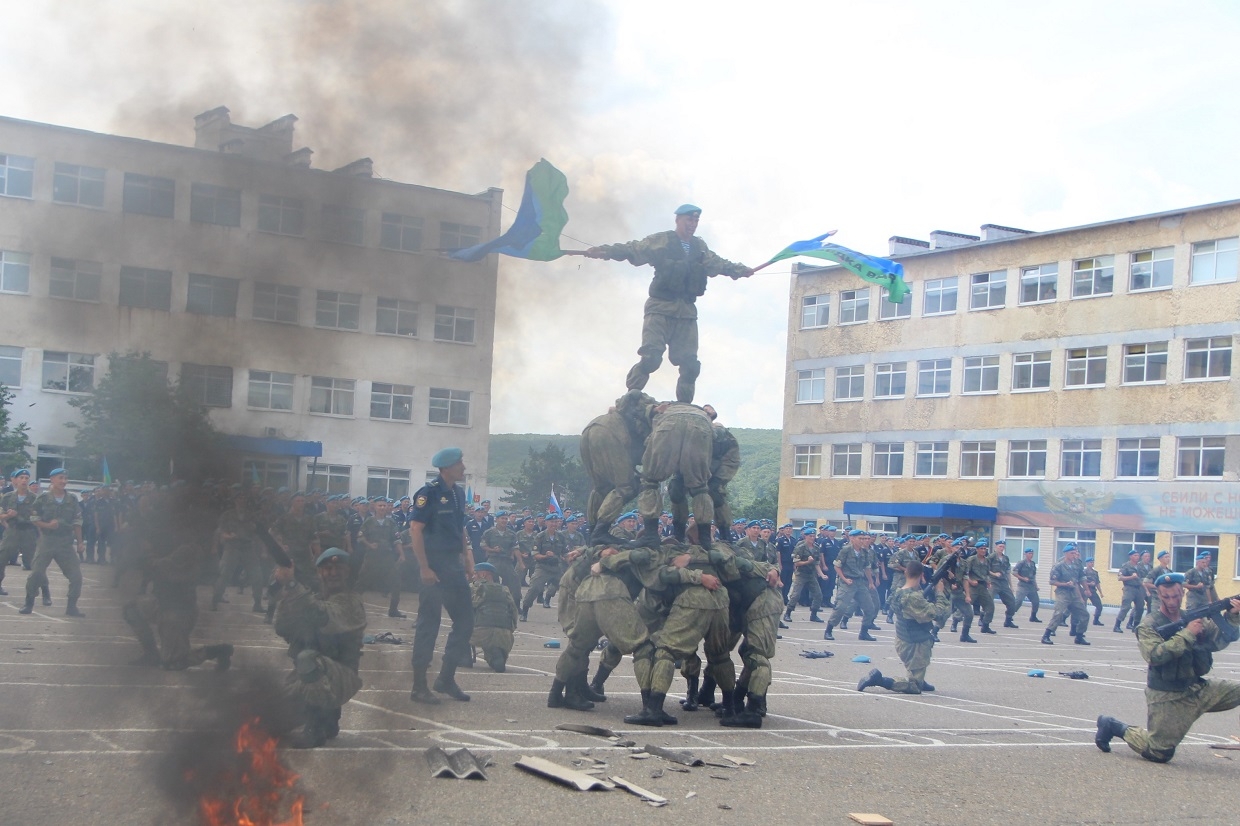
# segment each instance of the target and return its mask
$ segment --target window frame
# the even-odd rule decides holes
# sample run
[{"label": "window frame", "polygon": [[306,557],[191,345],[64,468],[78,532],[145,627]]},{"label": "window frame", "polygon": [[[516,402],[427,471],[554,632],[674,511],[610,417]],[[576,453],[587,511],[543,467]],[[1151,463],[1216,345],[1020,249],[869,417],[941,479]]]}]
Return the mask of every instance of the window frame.
[{"label": "window frame", "polygon": [[[1194,242],[1191,247],[1189,286],[1225,283],[1234,283],[1237,279],[1237,274],[1240,269],[1240,238],[1232,237]],[[1211,278],[1198,278],[1199,268],[1199,260],[1205,262],[1207,254],[1210,264]],[[1224,264],[1230,268],[1230,276],[1219,277],[1219,252],[1227,254]],[[1220,244],[1226,244],[1227,248],[1222,250],[1218,249]],[[1207,245],[1211,245],[1211,250],[1201,249]]]},{"label": "window frame", "polygon": [[1217,575],[1217,568],[1220,546],[1220,534],[1211,534],[1173,533],[1171,541],[1172,571],[1185,573],[1195,566],[1196,555],[1202,551],[1211,551],[1211,568]]},{"label": "window frame", "polygon": [[[367,497],[379,496],[397,500],[410,494],[411,470],[400,468],[374,467],[367,467]],[[375,480],[383,480],[381,489],[375,484]]]},{"label": "window frame", "polygon": [[[0,154],[0,196],[26,200],[33,200],[33,190],[34,176],[37,160],[33,157],[23,156],[5,152]],[[27,191],[16,191],[18,189]]]},{"label": "window frame", "polygon": [[1056,529],[1056,535],[1055,558],[1056,562],[1061,561],[1064,554],[1063,548],[1070,543],[1076,543],[1081,560],[1096,557],[1097,535],[1097,530],[1073,529]]},{"label": "window frame", "polygon": [[[1171,289],[1174,285],[1174,246],[1133,251],[1129,255],[1129,294],[1136,294]],[[1150,286],[1138,287],[1135,282],[1138,277],[1138,267],[1144,270],[1147,263]],[[1166,284],[1157,283],[1161,269],[1165,272]],[[1139,261],[1138,256],[1149,255],[1148,260]],[[1158,266],[1164,262],[1169,265],[1164,269]],[[1159,253],[1166,253],[1161,257],[1157,257]]]},{"label": "window frame", "polygon": [[[247,409],[280,412],[293,412],[296,387],[296,374],[277,371],[249,369],[247,377]],[[276,387],[287,388],[287,406],[276,405]],[[255,403],[255,391],[256,387],[266,395],[266,403]],[[282,390],[281,397],[285,396]]]},{"label": "window frame", "polygon": [[[58,161],[54,162],[52,198],[54,203],[79,206],[91,209],[103,209],[106,195],[106,169]],[[71,187],[73,198],[59,197],[64,191],[61,187]],[[90,200],[83,199],[84,186],[91,193]]]},{"label": "window frame", "polygon": [[[300,287],[256,280],[254,284],[254,299],[251,311],[252,319],[275,323],[296,325],[300,323]],[[266,311],[269,306],[272,312],[271,316],[258,314]],[[290,316],[282,318],[281,315]],[[292,310],[291,314],[287,311]]]},{"label": "window frame", "polygon": [[[188,278],[185,312],[193,314],[214,317],[236,318],[240,279],[190,272]],[[209,291],[208,305],[195,307],[195,293],[199,293],[198,298],[201,303],[203,290]],[[229,305],[231,304],[230,312],[219,312],[215,310]]]},{"label": "window frame", "polygon": [[[1048,439],[1031,439],[1029,440],[1008,440],[1008,478],[1015,479],[1045,479],[1049,452]],[[1015,463],[1019,458],[1024,464],[1024,473],[1016,473]],[[1034,472],[1037,457],[1040,457],[1040,473]]]},{"label": "window frame", "polygon": [[356,380],[323,376],[312,376],[310,400],[307,412],[312,415],[342,418],[353,418],[355,409]]},{"label": "window frame", "polygon": [[897,303],[890,301],[890,291],[885,287],[879,286],[878,321],[884,321],[906,319],[911,318],[912,300],[912,290],[911,286],[901,302]]},{"label": "window frame", "polygon": [[[185,394],[195,403],[203,407],[226,409],[232,407],[233,387],[233,367],[226,365],[211,365],[182,362],[178,385],[179,391]],[[227,388],[227,403],[221,402],[222,396],[212,397],[213,390],[218,393]],[[201,388],[201,393],[196,392]]]},{"label": "window frame", "polygon": [[[41,379],[40,389],[47,392],[64,393],[76,395],[88,395],[93,393],[96,364],[94,360],[98,357],[93,354],[78,353],[69,351],[56,351],[44,350],[42,354]],[[65,385],[64,389],[48,386],[48,364],[65,364]],[[89,389],[74,389],[72,380],[76,372],[78,376],[89,373]],[[52,357],[65,356],[64,360]],[[79,382],[78,387],[82,386]]]},{"label": "window frame", "polygon": [[256,229],[260,232],[288,237],[304,237],[306,226],[306,204],[303,198],[260,193],[258,199],[258,207],[256,223]]},{"label": "window frame", "polygon": [[837,326],[843,326],[867,323],[870,303],[870,290],[868,287],[851,290],[840,291],[840,305],[838,316]]},{"label": "window frame", "polygon": [[[1169,359],[1169,341],[1156,342],[1137,342],[1123,345],[1123,361],[1121,377],[1121,384],[1130,386],[1166,384],[1166,376]],[[1161,364],[1161,378],[1148,378],[1151,367],[1157,368]],[[1142,378],[1135,380],[1130,378],[1130,372],[1139,368]],[[1144,348],[1139,352],[1133,352],[1137,348]]]},{"label": "window frame", "polygon": [[[829,326],[830,318],[830,293],[803,296],[801,307],[801,324],[800,329],[804,330],[825,328]],[[821,323],[806,324],[807,319],[812,315],[816,321],[820,319]]]},{"label": "window frame", "polygon": [[331,290],[317,289],[316,293],[315,310],[315,328],[352,332],[360,332],[362,294]]},{"label": "window frame", "polygon": [[[1063,439],[1060,445],[1060,479],[1101,479],[1102,439]],[[1079,462],[1078,473],[1069,473],[1069,459],[1076,456],[1075,461]],[[1095,473],[1087,473],[1092,469],[1096,469]]]},{"label": "window frame", "polygon": [[[49,298],[68,300],[90,303],[100,303],[102,286],[102,262],[80,260],[56,256],[50,258],[49,281]],[[63,292],[65,284],[69,284],[67,293]]]},{"label": "window frame", "polygon": [[[370,420],[411,423],[414,398],[414,386],[371,381]],[[386,409],[387,415],[376,415],[376,401],[383,402],[380,397],[386,397]],[[396,416],[398,400],[401,408],[408,415],[402,416]]]},{"label": "window frame", "polygon": [[1112,531],[1109,570],[1116,571],[1126,564],[1129,553],[1134,550],[1141,554],[1149,552],[1152,559],[1155,552],[1156,533],[1147,531]]},{"label": "window frame", "polygon": [[[1231,365],[1234,340],[1232,336],[1213,336],[1209,337],[1185,340],[1185,356],[1183,378],[1183,382],[1199,382],[1228,381],[1231,377]],[[1204,375],[1194,375],[1193,360],[1196,353],[1205,353],[1204,370]],[[1214,373],[1215,353],[1224,364],[1226,372]],[[1227,341],[1226,347],[1219,343]]]},{"label": "window frame", "polygon": [[[826,376],[826,368],[812,368],[810,369],[797,371],[796,404],[825,404]],[[816,385],[821,387],[820,398],[804,395],[803,388],[808,388],[808,393],[812,393]]]},{"label": "window frame", "polygon": [[[952,358],[946,359],[927,359],[918,361],[917,384],[915,398],[939,398],[951,396],[952,364]],[[923,393],[923,376],[928,374],[931,378],[929,391]],[[946,369],[946,389],[939,390],[941,375]]]},{"label": "window frame", "polygon": [[[832,444],[832,461],[831,474],[832,478],[860,478],[862,474],[863,447],[861,443]],[[841,463],[843,468],[841,473]]]},{"label": "window frame", "polygon": [[[477,312],[474,308],[460,307],[445,305],[436,305],[433,333],[433,340],[437,342],[467,345],[475,345],[477,341]],[[441,329],[447,325],[443,321],[451,317],[452,325],[452,337],[441,337]],[[462,330],[468,330],[468,338],[461,338]]]},{"label": "window frame", "polygon": [[[981,440],[979,441],[961,441],[960,446],[960,454],[959,477],[971,479],[994,479],[996,475],[997,453],[997,442],[993,440]],[[965,472],[970,469],[976,472]],[[989,469],[987,474],[987,464]]]},{"label": "window frame", "polygon": [[[1065,368],[1064,389],[1093,389],[1106,387],[1106,378],[1108,349],[1107,344],[1089,347],[1069,348],[1065,350]],[[1099,362],[1101,362],[1101,375],[1100,380],[1096,374]],[[1080,378],[1079,382],[1073,382],[1074,373]]]},{"label": "window frame", "polygon": [[[1161,441],[1159,437],[1126,437],[1117,439],[1116,448],[1116,466],[1115,475],[1116,479],[1128,479],[1141,480],[1158,479],[1161,469]],[[1149,459],[1151,452],[1153,456],[1152,472],[1143,472],[1150,470]],[[1126,461],[1131,464],[1131,468],[1125,468]],[[1129,469],[1134,470],[1135,473],[1124,472]]]},{"label": "window frame", "polygon": [[[0,345],[0,385],[13,390],[20,389],[22,385],[24,362],[24,347],[12,345]],[[15,366],[16,372],[16,381],[5,381],[5,373]]]},{"label": "window frame", "polygon": [[365,209],[342,204],[322,204],[320,210],[319,238],[326,242],[362,246],[365,239]]},{"label": "window frame", "polygon": [[[903,442],[881,442],[873,444],[872,449],[871,476],[877,478],[902,478],[904,474],[904,463],[907,445]],[[898,472],[893,472],[892,464],[898,464]],[[880,462],[884,467],[884,472],[880,472]]]},{"label": "window frame", "polygon": [[[1179,436],[1176,442],[1176,479],[1220,480],[1224,478],[1226,462],[1226,436]],[[1195,473],[1185,473],[1185,456],[1195,456]],[[1217,473],[1205,473],[1211,467],[1217,467]],[[1189,442],[1197,442],[1190,446]]]},{"label": "window frame", "polygon": [[[794,445],[794,449],[792,478],[822,479],[822,444],[813,444],[811,445]],[[816,467],[817,473],[813,472]]]},{"label": "window frame", "polygon": [[[916,442],[915,453],[914,478],[944,478],[948,477],[949,465],[950,441],[945,441]],[[928,472],[923,472],[923,456],[927,458]],[[941,462],[942,472],[936,472]]]},{"label": "window frame", "polygon": [[1011,527],[1003,526],[1003,538],[1007,541],[1006,546],[1018,547],[1013,564],[1023,561],[1024,550],[1032,549],[1034,553],[1033,561],[1038,564],[1040,557],[1041,528],[1033,527]]},{"label": "window frame", "polygon": [[[874,400],[891,399],[902,399],[907,397],[907,388],[908,362],[889,362],[875,365],[874,384]],[[900,391],[898,395],[894,393],[894,385],[899,375]],[[884,382],[887,386],[887,393],[880,393],[879,388]]]},{"label": "window frame", "polygon": [[[29,295],[32,260],[32,254],[6,249],[0,249],[0,293],[14,295]],[[19,277],[24,279],[24,288],[20,290],[14,289],[9,286],[10,277]]]},{"label": "window frame", "polygon": [[[423,245],[424,218],[418,216],[413,216],[390,212],[381,212],[379,247],[386,250],[410,253],[421,253]],[[411,238],[416,238],[412,246],[407,246],[407,235]]]},{"label": "window frame", "polygon": [[[833,401],[838,402],[861,401],[865,398],[865,369],[863,364],[858,365],[840,366],[835,367]],[[842,387],[846,393],[841,394]],[[846,375],[843,371],[847,371]]]},{"label": "window frame", "polygon": [[[963,357],[963,379],[961,391],[962,395],[996,395],[999,391],[1000,357],[996,355],[977,356]],[[971,372],[976,375],[978,389],[969,389]],[[971,366],[969,362],[981,362]]]},{"label": "window frame", "polygon": [[[1012,359],[1012,376],[1011,393],[1045,392],[1051,390],[1052,350],[1014,353]],[[1027,368],[1030,386],[1021,386],[1020,375]],[[1045,384],[1034,383],[1045,372]]]},{"label": "window frame", "polygon": [[[1114,276],[1115,266],[1113,253],[1074,260],[1072,278],[1071,299],[1082,299],[1106,297],[1114,295]],[[1088,293],[1082,289],[1085,282],[1082,276],[1088,274]]]},{"label": "window frame", "polygon": [[[923,281],[923,318],[956,314],[958,310],[958,304],[959,276],[947,276],[942,278]],[[932,300],[937,309],[931,309]],[[950,309],[943,308],[950,302]]]},{"label": "window frame", "polygon": [[[428,424],[438,426],[461,427],[470,427],[472,420],[472,391],[431,387],[428,393]],[[453,421],[460,418],[459,413],[463,404],[465,421]],[[446,418],[440,422],[437,413],[446,410]]]},{"label": "window frame", "polygon": [[463,223],[440,221],[439,228],[439,245],[442,255],[447,255],[454,251],[467,248],[481,243],[482,227]]},{"label": "window frame", "polygon": [[[1018,294],[1018,306],[1026,306],[1039,304],[1052,303],[1057,300],[1058,284],[1058,262],[1025,267],[1020,269],[1020,286]],[[1036,298],[1026,299],[1027,288],[1033,285]],[[1044,295],[1049,285],[1049,297]]]},{"label": "window frame", "polygon": [[[387,335],[414,339],[418,338],[418,325],[420,313],[420,302],[404,299],[377,297],[376,306],[376,335]],[[392,316],[394,330],[385,330],[383,319],[387,314]],[[412,316],[413,328],[411,332],[402,332],[402,325]],[[386,302],[396,306],[383,306]]]},{"label": "window frame", "polygon": [[122,213],[144,215],[171,219],[175,218],[176,184],[175,179],[129,172],[124,172],[122,184]]},{"label": "window frame", "polygon": [[191,182],[190,201],[190,222],[237,228],[241,226],[241,190],[203,182]]},{"label": "window frame", "polygon": [[[351,487],[351,465],[325,464],[320,463],[307,468],[305,483],[307,492],[322,491],[329,495],[342,494],[349,494]],[[326,483],[325,487],[319,487],[319,479],[323,479]],[[340,479],[344,479],[344,484],[340,484]]]},{"label": "window frame", "polygon": [[[1008,276],[1008,270],[1001,270],[970,274],[970,311],[986,311],[1006,308],[1006,291]],[[985,296],[987,303],[980,305],[977,301],[979,296]],[[995,303],[994,299],[997,293],[999,301]],[[983,277],[986,281],[978,281]],[[997,282],[995,276],[1000,276]]]},{"label": "window frame", "polygon": [[[171,312],[172,284],[172,271],[126,265],[120,267],[118,278],[118,305],[131,308]],[[140,292],[139,301],[133,301],[135,291]]]}]

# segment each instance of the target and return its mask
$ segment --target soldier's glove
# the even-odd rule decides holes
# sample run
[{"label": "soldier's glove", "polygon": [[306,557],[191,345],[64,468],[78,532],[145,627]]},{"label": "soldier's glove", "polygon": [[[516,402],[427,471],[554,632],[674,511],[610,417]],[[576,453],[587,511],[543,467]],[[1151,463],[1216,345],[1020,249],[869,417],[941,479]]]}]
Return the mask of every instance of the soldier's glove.
[{"label": "soldier's glove", "polygon": [[754,569],[754,565],[751,560],[740,557],[736,558],[736,565],[740,573],[744,575],[747,575],[752,573]]},{"label": "soldier's glove", "polygon": [[715,549],[712,548],[708,553],[710,562],[713,566],[718,566],[726,564],[729,556],[721,550]]},{"label": "soldier's glove", "polygon": [[1089,675],[1085,671],[1075,670],[1077,671],[1063,672],[1059,672],[1060,676],[1065,676],[1075,680],[1089,679]]}]

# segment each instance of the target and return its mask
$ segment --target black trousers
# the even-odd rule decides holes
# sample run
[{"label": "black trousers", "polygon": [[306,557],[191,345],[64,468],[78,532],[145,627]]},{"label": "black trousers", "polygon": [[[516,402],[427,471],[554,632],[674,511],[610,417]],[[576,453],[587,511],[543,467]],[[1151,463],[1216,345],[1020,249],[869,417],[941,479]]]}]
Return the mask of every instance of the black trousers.
[{"label": "black trousers", "polygon": [[470,651],[469,641],[474,627],[474,615],[470,590],[463,571],[457,570],[436,573],[440,581],[432,585],[423,584],[419,596],[419,604],[415,626],[415,636],[412,654],[412,666],[415,671],[426,671],[431,662],[444,608],[452,621],[452,628],[447,638],[443,658],[443,670],[452,673],[459,664],[468,660]]}]

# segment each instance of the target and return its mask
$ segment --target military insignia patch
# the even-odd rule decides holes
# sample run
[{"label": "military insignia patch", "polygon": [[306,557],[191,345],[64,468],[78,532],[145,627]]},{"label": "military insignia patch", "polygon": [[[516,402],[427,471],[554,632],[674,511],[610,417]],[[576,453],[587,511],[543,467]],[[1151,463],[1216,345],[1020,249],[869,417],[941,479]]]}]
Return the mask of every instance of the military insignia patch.
[{"label": "military insignia patch", "polygon": [[441,504],[447,504],[449,500],[446,496],[441,496],[440,500]]},{"label": "military insignia patch", "polygon": [[416,497],[415,503],[415,507],[420,508],[424,507],[427,503],[428,500],[426,495],[421,494]]}]

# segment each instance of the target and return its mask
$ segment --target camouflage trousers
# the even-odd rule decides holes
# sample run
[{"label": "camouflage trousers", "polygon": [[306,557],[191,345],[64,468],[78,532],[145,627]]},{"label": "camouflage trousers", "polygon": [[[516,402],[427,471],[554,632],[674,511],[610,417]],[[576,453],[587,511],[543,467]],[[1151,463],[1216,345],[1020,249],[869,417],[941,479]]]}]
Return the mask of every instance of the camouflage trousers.
[{"label": "camouflage trousers", "polygon": [[738,690],[760,696],[766,696],[772,680],[771,659],[775,656],[779,617],[782,606],[779,593],[772,589],[766,589],[754,602],[747,611],[742,622],[743,626],[741,634],[733,634],[730,640],[729,651],[740,640],[739,654],[742,662],[742,670],[737,681]]},{"label": "camouflage trousers", "polygon": [[514,645],[514,631],[505,628],[489,627],[482,627],[475,625],[470,638],[470,645],[481,650],[484,658],[493,670],[501,671]]},{"label": "camouflage trousers", "polygon": [[555,670],[557,679],[567,682],[576,675],[587,673],[589,666],[589,657],[601,638],[606,636],[610,644],[608,650],[614,650],[613,662],[603,662],[614,668],[621,656],[641,650],[640,654],[635,655],[634,663],[640,685],[644,679],[648,682],[650,665],[653,650],[646,626],[632,601],[625,599],[606,599],[577,604],[576,619],[568,638],[568,645],[558,659]]},{"label": "camouflage trousers", "polygon": [[1139,624],[1143,616],[1145,605],[1145,596],[1144,591],[1139,591],[1125,587],[1123,592],[1120,610],[1116,622],[1116,626],[1122,626],[1130,610],[1132,611],[1132,625]]},{"label": "camouflage trousers", "polygon": [[315,672],[307,677],[295,669],[285,679],[285,697],[308,708],[327,710],[341,707],[359,691],[363,683],[357,672],[321,654],[313,655]]},{"label": "camouflage trousers", "polygon": [[989,628],[995,613],[994,598],[989,588],[983,587],[973,587],[971,596],[972,605],[968,606],[972,614],[974,605],[981,609],[980,620],[982,628]]},{"label": "camouflage trousers", "polygon": [[821,609],[823,601],[821,582],[816,575],[811,578],[798,578],[794,577],[791,589],[789,593],[786,611],[789,616],[799,603],[800,597],[803,591],[808,590],[811,602],[810,609],[814,614]]},{"label": "camouflage trousers", "polygon": [[640,390],[646,385],[650,375],[658,369],[665,349],[672,364],[680,368],[677,390],[677,401],[692,403],[696,379],[700,370],[700,364],[697,359],[698,343],[698,327],[696,318],[678,318],[660,313],[648,311],[644,314],[641,341],[638,351],[640,359],[630,370],[626,378],[626,388]]},{"label": "camouflage trousers", "polygon": [[514,605],[520,606],[522,601],[521,578],[518,574],[511,556],[495,555],[489,555],[486,561],[496,568],[496,577],[509,591],[512,597]]},{"label": "camouflage trousers", "polygon": [[[22,566],[29,569],[32,565],[38,536],[37,528],[29,525],[23,527],[14,525],[6,529],[0,544],[0,563],[14,564],[20,555]],[[3,577],[0,572],[0,581]]]},{"label": "camouflage trousers", "polygon": [[254,608],[261,608],[265,581],[258,553],[250,543],[231,542],[226,544],[221,559],[219,573],[213,592],[213,604],[221,602],[225,592],[239,566],[244,568],[246,575],[246,583],[250,587]]},{"label": "camouflage trousers", "polygon": [[26,585],[26,603],[32,605],[38,592],[48,586],[47,570],[54,561],[69,582],[67,597],[68,605],[75,605],[81,593],[83,581],[79,559],[71,543],[41,539],[38,543]]},{"label": "camouflage trousers", "polygon": [[675,661],[695,653],[699,644],[704,643],[706,658],[717,684],[723,686],[733,686],[735,682],[735,668],[730,656],[728,615],[726,608],[712,609],[687,607],[674,603],[663,625],[652,637],[655,649],[647,685],[643,683],[636,655],[635,670],[638,674],[639,687],[664,694],[670,689],[675,671]]},{"label": "camouflage trousers", "polygon": [[1084,602],[1079,593],[1074,589],[1056,588],[1054,610],[1047,630],[1053,630],[1057,628],[1059,623],[1070,617],[1071,621],[1070,629],[1073,634],[1084,634],[1089,624],[1089,615]]},{"label": "camouflage trousers", "polygon": [[1012,621],[1019,606],[1019,604],[1010,587],[1004,584],[1000,584],[994,590],[994,598],[999,600],[1005,606],[1005,621]]},{"label": "camouflage trousers", "polygon": [[1040,604],[1040,597],[1038,587],[1033,583],[1025,583],[1023,582],[1018,585],[1015,596],[1016,608],[1017,610],[1027,598],[1031,606],[1031,617],[1036,617]]},{"label": "camouflage trousers", "polygon": [[403,570],[406,563],[393,551],[371,550],[365,557],[357,576],[357,588],[361,591],[370,590],[385,594],[400,594],[403,577]]},{"label": "camouflage trousers", "polygon": [[192,645],[190,638],[197,619],[197,607],[192,603],[172,609],[162,608],[154,596],[144,595],[136,598],[123,608],[123,617],[132,628],[145,650],[156,649],[164,667],[171,670],[179,670],[202,664],[207,659],[205,647]]},{"label": "camouflage trousers", "polygon": [[549,601],[557,592],[562,574],[559,568],[551,569],[542,566],[536,567],[523,600],[520,606],[522,613],[528,612],[529,608],[537,601]]},{"label": "camouflage trousers", "polygon": [[897,639],[895,646],[897,654],[907,670],[907,678],[894,680],[891,691],[908,694],[920,694],[925,680],[925,675],[931,660],[933,641],[913,643],[907,642]]},{"label": "camouflage trousers", "polygon": [[1148,712],[1146,729],[1130,726],[1125,730],[1123,738],[1133,751],[1150,761],[1164,763],[1171,760],[1178,745],[1188,733],[1193,723],[1204,714],[1229,710],[1240,706],[1240,682],[1221,679],[1201,679],[1184,692],[1159,691],[1149,688],[1145,690]]},{"label": "camouflage trousers", "polygon": [[[836,586],[836,606],[828,624],[833,627],[852,616],[857,607],[861,608],[863,616],[863,628],[877,618],[878,608],[876,593],[863,578],[858,578],[850,585],[839,579]],[[790,600],[789,605],[795,604]]]}]

